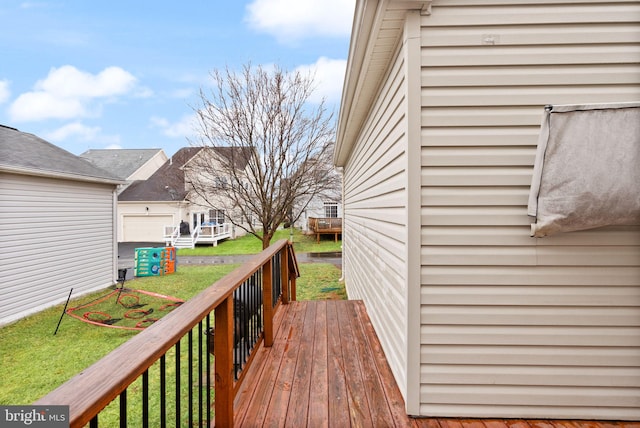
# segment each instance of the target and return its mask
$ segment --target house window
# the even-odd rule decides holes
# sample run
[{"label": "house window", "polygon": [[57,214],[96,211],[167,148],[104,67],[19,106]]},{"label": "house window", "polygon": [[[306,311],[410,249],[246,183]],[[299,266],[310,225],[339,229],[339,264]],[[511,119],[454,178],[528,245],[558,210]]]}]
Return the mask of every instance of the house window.
[{"label": "house window", "polygon": [[225,189],[228,187],[228,181],[226,177],[222,176],[216,176],[214,180],[215,186],[216,188]]},{"label": "house window", "polygon": [[209,221],[215,224],[221,224],[225,223],[225,212],[226,211],[222,210],[211,209],[210,211],[209,209]]},{"label": "house window", "polygon": [[324,202],[325,219],[326,218],[338,218],[338,203],[336,202]]}]

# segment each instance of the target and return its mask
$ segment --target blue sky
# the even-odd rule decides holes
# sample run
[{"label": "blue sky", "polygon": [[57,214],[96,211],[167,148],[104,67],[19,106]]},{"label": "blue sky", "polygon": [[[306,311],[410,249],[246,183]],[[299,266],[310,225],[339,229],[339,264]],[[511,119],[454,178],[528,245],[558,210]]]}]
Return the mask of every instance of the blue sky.
[{"label": "blue sky", "polygon": [[0,123],[41,137],[75,154],[91,149],[118,148],[162,148],[170,156],[181,147],[188,146],[187,138],[192,131],[193,106],[198,104],[198,90],[209,88],[209,72],[227,67],[238,71],[246,63],[267,66],[277,64],[288,70],[313,70],[318,87],[315,96],[324,97],[337,115],[347,56],[355,0],[261,0],[237,1],[185,0],[181,1],[149,0],[61,0],[23,1],[3,0],[0,5]]}]

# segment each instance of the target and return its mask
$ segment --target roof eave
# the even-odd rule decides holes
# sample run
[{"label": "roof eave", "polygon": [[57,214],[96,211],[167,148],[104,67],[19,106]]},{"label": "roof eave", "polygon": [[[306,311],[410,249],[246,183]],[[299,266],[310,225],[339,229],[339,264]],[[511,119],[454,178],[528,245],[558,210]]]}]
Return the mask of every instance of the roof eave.
[{"label": "roof eave", "polygon": [[[336,166],[344,166],[348,158],[371,105],[393,56],[383,51],[375,51],[374,46],[376,41],[380,39],[383,20],[386,13],[392,10],[396,12],[400,10],[420,10],[422,14],[430,14],[431,0],[357,0],[346,72],[339,115],[337,138],[334,153],[334,162]],[[369,67],[373,62],[386,64],[382,67]],[[366,83],[374,83],[373,87],[363,88]],[[397,37],[399,42],[402,32],[398,32]],[[383,37],[388,38],[390,33],[386,32]]]},{"label": "roof eave", "polygon": [[34,168],[20,167],[8,165],[0,165],[0,172],[4,172],[22,175],[36,176],[48,178],[65,179],[70,180],[106,184],[115,185],[125,184],[126,180],[116,180],[107,178],[75,174],[53,171],[48,171]]}]

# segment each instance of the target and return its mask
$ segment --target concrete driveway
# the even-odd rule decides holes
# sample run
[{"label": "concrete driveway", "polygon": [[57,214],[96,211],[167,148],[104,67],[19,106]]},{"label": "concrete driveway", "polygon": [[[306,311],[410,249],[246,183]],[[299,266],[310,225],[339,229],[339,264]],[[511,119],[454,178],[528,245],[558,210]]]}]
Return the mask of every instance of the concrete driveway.
[{"label": "concrete driveway", "polygon": [[119,242],[118,245],[118,268],[134,268],[135,264],[135,249],[138,248],[161,247],[165,246],[164,242]]},{"label": "concrete driveway", "polygon": [[[164,242],[122,242],[118,244],[118,268],[135,268],[135,248],[161,247],[165,246]],[[227,264],[244,263],[255,255],[234,255],[229,256],[179,256],[178,263],[183,265],[196,264]],[[335,265],[340,268],[342,264],[341,253],[297,253],[296,257],[299,263],[330,263]]]}]

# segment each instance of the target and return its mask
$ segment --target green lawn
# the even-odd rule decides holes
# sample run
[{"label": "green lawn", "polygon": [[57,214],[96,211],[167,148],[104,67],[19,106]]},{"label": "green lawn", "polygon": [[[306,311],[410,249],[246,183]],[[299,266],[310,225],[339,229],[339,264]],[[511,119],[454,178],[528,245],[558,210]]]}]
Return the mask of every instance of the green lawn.
[{"label": "green lawn", "polygon": [[[226,240],[220,243],[216,247],[209,245],[200,245],[193,249],[179,249],[177,254],[187,256],[235,255],[250,254],[254,254],[259,253],[262,249],[261,241],[252,235],[247,235],[233,240]],[[293,236],[294,248],[297,253],[320,252],[341,252],[341,241],[335,242],[333,235],[325,235],[321,236],[320,243],[316,242],[315,235],[304,235],[299,229],[293,229]],[[291,229],[281,229],[276,232],[271,242],[271,244],[281,239],[287,239],[291,240]]]},{"label": "green lawn", "polygon": [[[135,335],[137,331],[116,329],[92,325],[68,316],[64,316],[57,335],[53,335],[62,310],[62,304],[4,327],[0,329],[0,404],[29,404],[46,394]],[[126,283],[126,287],[151,291],[187,300],[234,269],[237,265],[209,265],[189,266],[179,265],[177,272],[166,276],[137,278]],[[338,281],[341,271],[332,264],[305,264],[300,265],[301,277],[297,281],[298,300],[321,299],[346,299],[345,287]],[[70,308],[87,302],[110,291],[109,289],[71,301]]]}]

